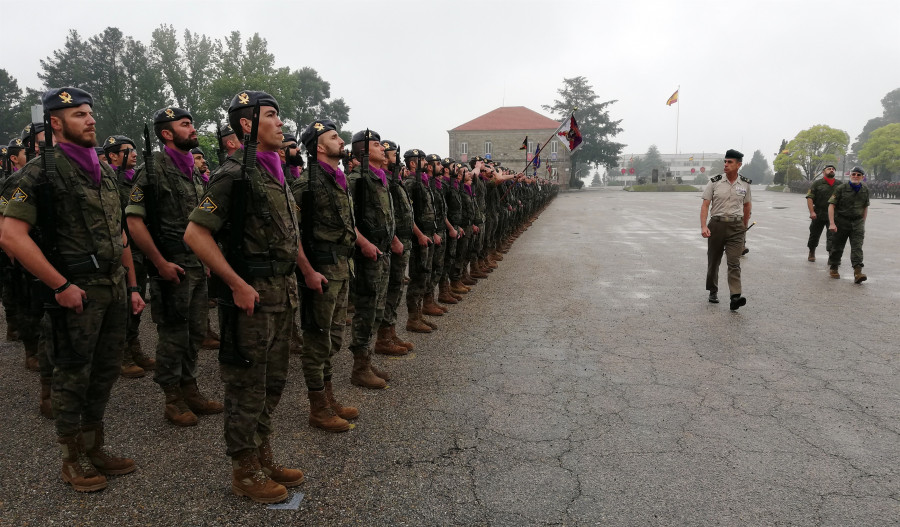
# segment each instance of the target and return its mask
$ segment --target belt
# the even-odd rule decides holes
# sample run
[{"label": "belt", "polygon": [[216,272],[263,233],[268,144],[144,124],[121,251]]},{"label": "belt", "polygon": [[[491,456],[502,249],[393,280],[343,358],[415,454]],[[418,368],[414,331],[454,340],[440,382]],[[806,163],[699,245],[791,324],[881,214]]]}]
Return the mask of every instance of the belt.
[{"label": "belt", "polygon": [[108,275],[113,267],[113,262],[106,260],[98,260],[94,254],[84,254],[86,255],[63,256],[61,257],[69,273],[74,274],[101,274]]},{"label": "belt", "polygon": [[715,216],[711,218],[711,221],[728,222],[736,222],[743,221],[743,216]]},{"label": "belt", "polygon": [[171,256],[183,254],[193,254],[190,248],[182,239],[177,241],[165,242],[161,242],[160,247],[162,253],[167,256]]},{"label": "belt", "polygon": [[245,268],[249,277],[256,278],[264,278],[278,276],[286,276],[294,273],[296,266],[296,262],[290,261],[245,261]]},{"label": "belt", "polygon": [[322,252],[333,253],[338,256],[349,257],[353,255],[354,250],[353,246],[340,245],[336,244],[319,242],[314,242],[311,247],[314,252]]}]

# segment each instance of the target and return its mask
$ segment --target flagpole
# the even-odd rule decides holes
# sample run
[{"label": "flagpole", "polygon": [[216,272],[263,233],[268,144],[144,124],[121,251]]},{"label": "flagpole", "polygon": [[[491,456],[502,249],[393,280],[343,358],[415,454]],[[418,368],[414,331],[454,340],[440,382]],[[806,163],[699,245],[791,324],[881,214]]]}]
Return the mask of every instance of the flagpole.
[{"label": "flagpole", "polygon": [[678,104],[676,121],[676,145],[675,154],[678,154],[679,135],[680,115],[680,101],[681,97],[680,92],[680,84],[676,92],[678,95],[678,99],[675,104]]},{"label": "flagpole", "polygon": [[[538,154],[543,151],[545,146],[555,137],[557,132],[568,122],[577,110],[577,107],[572,109],[569,115],[562,121],[558,127],[543,144],[538,150]],[[523,172],[527,171],[528,167],[535,161],[533,159],[531,162],[527,162],[524,168],[523,167]],[[527,149],[526,151],[526,160],[527,158]]]}]

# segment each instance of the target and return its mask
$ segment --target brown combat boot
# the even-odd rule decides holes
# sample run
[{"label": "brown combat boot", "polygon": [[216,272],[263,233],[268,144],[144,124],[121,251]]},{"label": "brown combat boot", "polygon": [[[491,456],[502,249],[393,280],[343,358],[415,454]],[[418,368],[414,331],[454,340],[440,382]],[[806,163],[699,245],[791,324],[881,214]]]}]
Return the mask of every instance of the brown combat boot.
[{"label": "brown combat boot", "polygon": [[458,280],[451,282],[451,292],[457,294],[462,295],[467,294],[471,289],[465,285],[461,280]]},{"label": "brown combat boot", "polygon": [[418,308],[413,308],[408,310],[408,318],[406,326],[406,331],[417,333],[429,333],[432,331],[431,327],[423,322]]},{"label": "brown combat boot", "polygon": [[390,327],[380,327],[377,332],[377,338],[374,347],[375,353],[398,356],[407,354],[407,349],[403,346],[398,345],[392,341],[390,333]]},{"label": "brown combat boot", "polygon": [[41,391],[39,409],[41,415],[49,419],[53,419],[54,417],[52,409],[51,396],[51,389],[52,379],[50,378],[40,377]]},{"label": "brown combat boot", "polygon": [[[473,279],[484,279],[488,278],[488,275],[480,269],[479,265],[479,261],[474,261],[470,266],[470,271],[468,274],[469,277]],[[466,283],[464,279],[463,283]]]},{"label": "brown combat boot", "polygon": [[218,349],[220,346],[220,339],[219,335],[214,332],[211,327],[211,323],[207,316],[208,322],[207,333],[202,342],[200,346],[204,349]]},{"label": "brown combat boot", "polygon": [[25,366],[29,371],[40,372],[40,366],[37,357],[39,343],[38,339],[31,339],[22,342],[25,350]]},{"label": "brown combat boot", "polygon": [[811,262],[815,262],[816,260],[815,253],[815,249],[810,249],[809,252],[808,257],[808,261]]},{"label": "brown combat boot", "polygon": [[862,273],[862,266],[854,266],[854,283],[859,284],[862,282],[867,280],[867,276]]},{"label": "brown combat boot", "polygon": [[346,420],[354,419],[359,416],[359,412],[356,407],[346,406],[342,406],[336,399],[333,392],[333,385],[331,381],[326,381],[324,390],[327,403],[333,412],[339,417]]},{"label": "brown combat boot", "polygon": [[389,335],[392,342],[396,345],[404,348],[408,351],[412,351],[414,348],[414,344],[408,341],[404,341],[397,336],[396,332],[395,325],[388,326],[389,331]]},{"label": "brown combat boot", "polygon": [[421,313],[425,315],[434,316],[443,316],[444,312],[434,301],[433,293],[426,293],[423,298]]},{"label": "brown combat boot", "polygon": [[61,446],[63,463],[61,474],[63,481],[70,484],[77,492],[92,492],[104,489],[107,485],[107,479],[98,472],[84,453],[76,437],[72,436],[58,437],[58,441]]},{"label": "brown combat boot", "polygon": [[370,361],[369,357],[354,353],[352,370],[350,379],[352,384],[365,388],[376,389],[382,389],[386,388],[386,382],[382,378],[375,375],[370,368]]},{"label": "brown combat boot", "polygon": [[92,465],[101,473],[105,475],[118,475],[127,474],[134,471],[136,467],[133,459],[114,456],[104,448],[104,429],[102,424],[82,427],[81,437],[85,452]]},{"label": "brown combat boot", "polygon": [[390,374],[386,371],[381,369],[375,365],[373,361],[371,361],[371,355],[370,358],[370,362],[369,367],[374,375],[381,378],[387,382],[389,382],[391,378]]},{"label": "brown combat boot", "polygon": [[280,466],[275,462],[269,438],[265,436],[262,440],[258,450],[258,460],[262,471],[272,481],[285,487],[296,487],[303,483],[304,479],[304,475],[302,471],[298,469],[290,469]]},{"label": "brown combat boot", "polygon": [[197,384],[196,379],[182,382],[181,389],[182,397],[190,410],[196,414],[201,415],[208,415],[222,413],[224,409],[224,405],[222,403],[208,399],[200,393]]},{"label": "brown combat boot", "polygon": [[177,385],[162,387],[165,394],[165,402],[164,415],[167,420],[178,426],[184,427],[195,426],[198,421],[197,417],[188,407],[182,396],[181,387]]},{"label": "brown combat boot", "polygon": [[133,363],[146,371],[153,370],[155,369],[156,363],[155,359],[150,357],[143,352],[141,343],[139,339],[136,338],[127,344],[126,351],[126,355],[130,354]]},{"label": "brown combat boot", "polygon": [[328,403],[324,388],[322,390],[308,391],[308,395],[310,403],[310,408],[309,425],[331,432],[344,432],[350,430],[350,423],[346,420],[336,415]]},{"label": "brown combat boot", "polygon": [[499,251],[495,250],[492,254],[491,258],[496,262],[502,261],[504,259],[503,255]]},{"label": "brown combat boot", "polygon": [[144,369],[134,363],[128,349],[126,348],[123,355],[123,360],[120,367],[120,376],[124,378],[134,379],[144,377],[146,373]]},{"label": "brown combat boot", "polygon": [[477,280],[472,275],[469,269],[467,267],[461,279],[462,284],[468,286],[473,286],[477,284]]},{"label": "brown combat boot", "polygon": [[437,330],[438,326],[432,321],[424,316],[421,308],[419,308],[419,318],[422,323],[426,325],[432,330]]},{"label": "brown combat boot", "polygon": [[830,277],[835,279],[839,279],[840,277],[837,266],[831,266],[829,271],[829,275]]},{"label": "brown combat boot", "polygon": [[232,459],[233,472],[232,487],[233,493],[238,496],[246,496],[257,503],[275,503],[283,501],[288,498],[288,492],[285,486],[272,480],[266,475],[261,466],[256,451],[247,450]]},{"label": "brown combat boot", "polygon": [[458,303],[458,300],[451,294],[449,280],[444,280],[439,283],[439,291],[438,302],[452,305]]},{"label": "brown combat boot", "polygon": [[499,266],[492,258],[489,254],[484,260],[485,263],[488,268],[492,270],[498,268]]}]

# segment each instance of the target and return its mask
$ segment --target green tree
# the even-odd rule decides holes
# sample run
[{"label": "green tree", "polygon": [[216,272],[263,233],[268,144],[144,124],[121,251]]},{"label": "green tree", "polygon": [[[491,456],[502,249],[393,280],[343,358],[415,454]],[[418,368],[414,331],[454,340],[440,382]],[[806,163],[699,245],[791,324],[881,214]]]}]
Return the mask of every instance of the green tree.
[{"label": "green tree", "polygon": [[755,150],[749,163],[743,164],[741,171],[741,174],[745,177],[757,183],[765,183],[769,172],[768,163],[760,150]]},{"label": "green tree", "polygon": [[900,173],[900,124],[894,123],[885,126],[873,131],[865,145],[859,153],[859,159],[865,167],[872,169],[873,179],[885,179],[891,175]]},{"label": "green tree", "polygon": [[595,167],[601,165],[611,168],[617,165],[618,157],[625,145],[611,140],[622,130],[620,126],[621,120],[611,120],[607,107],[617,101],[597,102],[598,97],[585,77],[564,78],[562,88],[557,91],[560,96],[552,105],[544,105],[542,109],[555,113],[560,120],[566,117],[577,107],[576,116],[584,142],[572,153],[570,171],[570,184],[574,182],[577,163],[582,162],[589,163]]},{"label": "green tree", "polygon": [[91,70],[91,50],[88,42],[82,39],[76,30],[70,30],[66,38],[63,48],[53,52],[52,56],[40,61],[42,71],[38,72],[38,77],[48,89],[52,87],[75,86],[85,89],[90,92],[94,85],[94,76]]},{"label": "green tree", "polygon": [[857,157],[862,150],[873,131],[889,124],[900,123],[900,87],[887,94],[881,101],[883,109],[882,116],[873,118],[868,121],[852,147],[852,151]]},{"label": "green tree", "polygon": [[821,172],[826,164],[830,163],[837,164],[838,160],[845,154],[849,141],[849,135],[842,130],[832,128],[826,125],[816,125],[797,134],[797,136],[787,144],[785,149],[777,156],[774,163],[776,170],[783,171],[793,166],[800,167],[806,180],[813,180]]},{"label": "green tree", "polygon": [[0,69],[0,145],[4,146],[13,138],[19,136],[22,130],[30,120],[29,108],[16,79],[8,74],[5,69]]},{"label": "green tree", "polygon": [[591,187],[600,187],[601,185],[601,180],[599,176],[599,172],[594,172],[594,174],[590,184]]},{"label": "green tree", "polygon": [[664,177],[667,169],[667,164],[663,161],[656,145],[651,145],[645,155],[640,158],[640,161],[636,167],[636,174],[648,181],[652,181],[652,170],[657,168],[659,177]]}]

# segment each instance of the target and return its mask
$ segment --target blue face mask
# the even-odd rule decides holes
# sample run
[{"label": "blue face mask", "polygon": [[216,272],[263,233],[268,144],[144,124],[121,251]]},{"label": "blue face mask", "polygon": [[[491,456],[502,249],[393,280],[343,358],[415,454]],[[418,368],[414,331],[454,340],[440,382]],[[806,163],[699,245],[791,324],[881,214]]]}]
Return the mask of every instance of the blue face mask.
[{"label": "blue face mask", "polygon": [[849,186],[856,192],[857,192],[861,189],[862,183],[854,184],[852,182],[848,182]]}]

